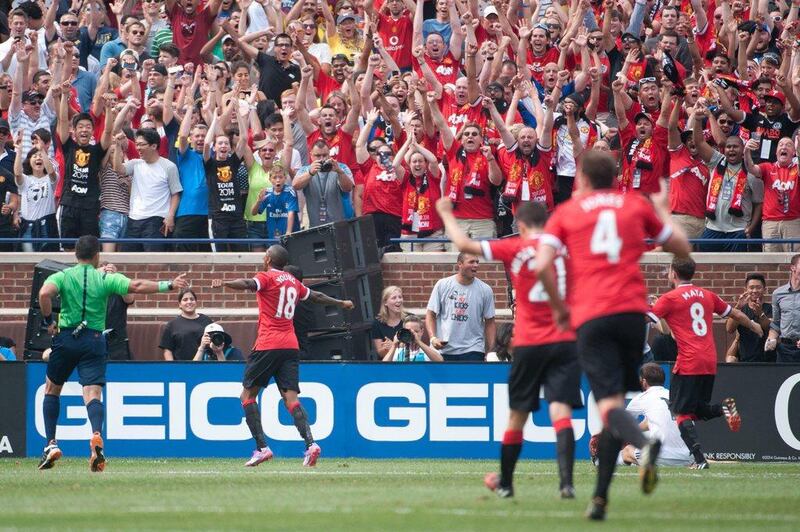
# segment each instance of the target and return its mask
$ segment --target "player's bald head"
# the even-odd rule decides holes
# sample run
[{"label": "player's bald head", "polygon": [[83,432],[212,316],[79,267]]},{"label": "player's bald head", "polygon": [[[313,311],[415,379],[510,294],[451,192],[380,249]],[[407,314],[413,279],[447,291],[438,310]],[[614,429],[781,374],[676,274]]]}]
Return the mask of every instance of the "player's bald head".
[{"label": "player's bald head", "polygon": [[272,245],[267,249],[266,253],[270,260],[270,266],[276,269],[282,270],[289,262],[289,255],[287,250],[282,245]]},{"label": "player's bald head", "polygon": [[597,150],[590,150],[584,153],[581,167],[581,171],[587,180],[592,189],[594,190],[611,188],[617,175],[617,163],[611,155],[605,152]]}]

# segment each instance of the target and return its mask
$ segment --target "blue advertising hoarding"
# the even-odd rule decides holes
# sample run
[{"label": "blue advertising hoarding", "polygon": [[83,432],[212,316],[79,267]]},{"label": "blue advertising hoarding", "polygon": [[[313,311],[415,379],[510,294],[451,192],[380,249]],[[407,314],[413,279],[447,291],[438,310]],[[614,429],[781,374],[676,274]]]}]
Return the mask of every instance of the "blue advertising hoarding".
[{"label": "blue advertising hoarding", "polygon": [[[309,362],[301,365],[301,399],[309,415],[312,431],[327,457],[402,458],[496,458],[508,415],[507,380],[509,364],[366,364]],[[235,363],[108,363],[108,381],[103,398],[106,408],[104,436],[109,455],[120,457],[247,457],[255,447],[245,422],[239,398],[243,365]],[[280,457],[300,456],[305,448],[273,383],[259,397],[265,434],[273,451]],[[86,455],[90,430],[78,383],[72,380],[64,385],[57,438],[66,455]],[[27,381],[27,455],[36,456],[45,443],[41,405],[44,393],[45,364],[29,363]],[[539,412],[527,423],[522,457],[547,459],[555,457],[555,437],[544,400]],[[600,420],[584,379],[581,392],[591,406],[574,412],[573,420],[578,458],[588,458],[588,437],[600,429]]]}]

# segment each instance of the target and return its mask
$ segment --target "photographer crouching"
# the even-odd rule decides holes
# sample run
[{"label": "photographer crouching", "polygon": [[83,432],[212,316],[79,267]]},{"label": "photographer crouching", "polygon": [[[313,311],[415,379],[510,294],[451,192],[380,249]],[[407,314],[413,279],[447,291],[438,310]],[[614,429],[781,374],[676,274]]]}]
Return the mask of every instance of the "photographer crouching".
[{"label": "photographer crouching", "polygon": [[193,359],[195,361],[244,361],[243,355],[240,349],[232,346],[232,337],[224,331],[223,327],[217,323],[211,323],[205,327],[201,342]]},{"label": "photographer crouching", "polygon": [[418,362],[435,361],[440,362],[444,360],[442,356],[437,350],[423,342],[422,338],[423,330],[423,323],[421,319],[414,315],[410,315],[403,319],[403,326],[395,335],[392,346],[382,360],[385,362]]}]

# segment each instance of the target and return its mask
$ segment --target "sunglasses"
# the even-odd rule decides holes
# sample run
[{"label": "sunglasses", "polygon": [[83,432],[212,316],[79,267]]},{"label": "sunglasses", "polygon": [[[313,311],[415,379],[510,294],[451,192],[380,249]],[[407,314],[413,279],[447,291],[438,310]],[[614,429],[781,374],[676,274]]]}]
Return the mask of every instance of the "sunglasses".
[{"label": "sunglasses", "polygon": [[654,77],[646,77],[639,80],[639,86],[641,86],[648,83],[656,83],[656,78]]},{"label": "sunglasses", "polygon": [[41,106],[42,104],[42,100],[35,100],[26,102],[25,103],[36,106]]},{"label": "sunglasses", "polygon": [[729,125],[733,124],[733,122],[732,120],[724,119],[720,119],[719,121],[718,119],[718,124],[723,125]]},{"label": "sunglasses", "polygon": [[279,48],[288,48],[292,46],[292,43],[276,43],[275,42],[274,47]]},{"label": "sunglasses", "polygon": [[379,148],[377,147],[367,147],[368,154],[369,153],[375,153],[377,152]]},{"label": "sunglasses", "polygon": [[63,19],[60,23],[61,26],[76,26],[78,25],[78,21],[63,21]]},{"label": "sunglasses", "polygon": [[137,31],[131,30],[129,33],[132,35],[137,35],[142,36],[146,33],[143,31]]},{"label": "sunglasses", "polygon": [[316,24],[304,24],[306,23],[302,24],[302,28],[307,29],[314,29],[316,28]]},{"label": "sunglasses", "polygon": [[471,132],[464,132],[462,135],[462,136],[467,137],[479,137],[481,133],[474,131]]}]

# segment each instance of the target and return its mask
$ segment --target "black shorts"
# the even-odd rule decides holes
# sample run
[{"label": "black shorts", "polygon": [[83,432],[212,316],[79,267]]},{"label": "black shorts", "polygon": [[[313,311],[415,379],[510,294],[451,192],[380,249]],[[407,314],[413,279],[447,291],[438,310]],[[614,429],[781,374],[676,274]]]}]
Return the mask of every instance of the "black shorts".
[{"label": "black shorts", "polygon": [[671,376],[670,389],[670,407],[674,415],[685,414],[696,414],[700,411],[705,411],[707,406],[711,400],[715,378],[715,375],[681,375],[675,374]]},{"label": "black shorts", "polygon": [[98,385],[106,385],[107,341],[100,331],[86,329],[76,338],[71,337],[73,329],[63,329],[52,339],[52,351],[47,366],[46,373],[49,380],[59,386],[64,384],[77,367],[79,380],[81,386]]},{"label": "black shorts", "polygon": [[59,226],[61,238],[78,238],[85,235],[91,235],[99,237],[100,233],[99,222],[99,209],[89,209],[79,208],[67,205],[60,205],[60,213]]},{"label": "black shorts", "polygon": [[586,322],[577,329],[577,349],[581,367],[586,372],[595,400],[599,400],[628,391],[640,391],[639,370],[643,356],[643,350],[646,338],[646,323],[644,314],[636,313],[624,313],[601,317]]},{"label": "black shorts", "polygon": [[270,379],[274,377],[276,384],[281,391],[291,390],[300,393],[299,382],[299,351],[294,349],[283,349],[279,350],[255,350],[248,357],[243,379],[243,388],[250,388],[257,386],[263,388],[268,386]]},{"label": "black shorts", "polygon": [[583,407],[580,391],[580,371],[574,342],[562,342],[544,345],[515,347],[513,360],[509,378],[509,405],[511,409],[530,413],[539,409],[540,387],[544,387],[546,401],[564,403],[576,408]]}]

